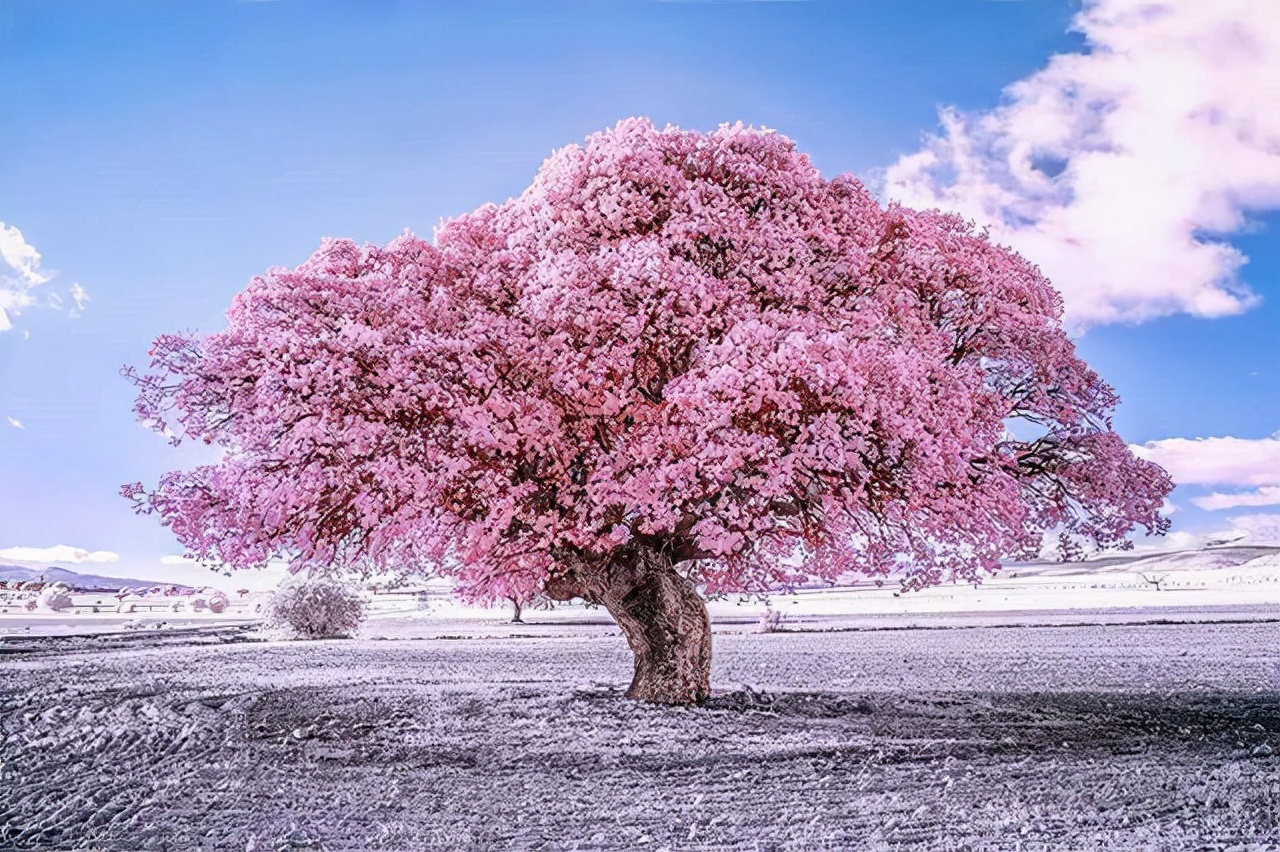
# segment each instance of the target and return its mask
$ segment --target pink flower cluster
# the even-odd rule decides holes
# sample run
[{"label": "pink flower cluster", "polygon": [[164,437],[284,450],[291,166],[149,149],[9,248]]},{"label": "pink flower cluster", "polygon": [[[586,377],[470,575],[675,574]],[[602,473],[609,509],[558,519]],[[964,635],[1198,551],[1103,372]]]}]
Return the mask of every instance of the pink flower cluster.
[{"label": "pink flower cluster", "polygon": [[1033,265],[953,216],[880,205],[849,175],[826,181],[785,136],[735,125],[704,135],[632,119],[551,155],[523,195],[446,222],[432,244],[406,233],[383,248],[330,239],[298,269],[272,268],[236,297],[220,334],[160,337],[152,351],[151,372],[137,375],[139,418],[159,430],[223,447],[220,463],[165,475],[153,491],[125,488],[142,510],[155,511],[196,556],[246,567],[282,554],[298,565],[365,564],[454,575],[479,597],[503,598],[539,589],[563,553],[604,560],[619,547],[641,545],[664,551],[710,592],[784,586],[805,578],[894,574],[915,588],[949,578],[976,579],[1003,555],[1034,552],[1046,533],[1060,534],[1067,546],[1121,546],[1136,524],[1161,533],[1168,524],[1157,512],[1172,485],[1163,469],[1133,456],[1109,427],[1116,396],[1078,357],[1060,325],[1061,299]]}]

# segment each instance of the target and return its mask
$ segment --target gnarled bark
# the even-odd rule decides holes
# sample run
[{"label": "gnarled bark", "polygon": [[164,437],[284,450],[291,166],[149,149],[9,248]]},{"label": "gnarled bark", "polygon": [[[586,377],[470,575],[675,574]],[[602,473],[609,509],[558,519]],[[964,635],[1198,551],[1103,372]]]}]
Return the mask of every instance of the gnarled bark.
[{"label": "gnarled bark", "polygon": [[626,695],[631,699],[666,704],[693,704],[703,702],[710,695],[711,635],[706,605],[691,581],[677,572],[669,560],[654,549],[637,546],[622,550],[607,561],[595,565],[585,560],[571,560],[547,586],[547,595],[560,601],[576,597],[605,606],[620,627],[634,655],[634,676]]}]

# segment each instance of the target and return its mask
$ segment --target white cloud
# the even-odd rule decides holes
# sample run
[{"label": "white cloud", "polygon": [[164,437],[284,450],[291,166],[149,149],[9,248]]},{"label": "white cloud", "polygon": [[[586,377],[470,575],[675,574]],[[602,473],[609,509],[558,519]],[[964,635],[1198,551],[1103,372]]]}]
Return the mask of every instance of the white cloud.
[{"label": "white cloud", "polygon": [[1280,514],[1268,514],[1239,515],[1231,520],[1233,531],[1242,534],[1242,540],[1251,544],[1280,546]]},{"label": "white cloud", "polygon": [[200,562],[180,555],[164,555],[154,561],[164,568],[146,571],[147,576],[162,576],[171,581],[196,586],[212,586],[230,593],[243,587],[252,591],[264,591],[276,588],[283,579],[291,575],[286,565],[275,560],[262,569],[247,569],[230,571],[231,577],[212,570]]},{"label": "white cloud", "polygon": [[[41,270],[41,254],[26,241],[19,229],[0,221],[0,332],[12,329],[14,319],[25,309],[38,304],[32,294],[34,288],[49,283],[55,274]],[[89,298],[84,288],[78,283],[72,283],[69,293],[76,306],[68,312],[72,317],[81,315]],[[43,304],[59,311],[64,305],[63,297],[55,292],[47,292]]]},{"label": "white cloud", "polygon": [[1229,436],[1191,439],[1173,438],[1149,442],[1144,445],[1130,447],[1136,455],[1159,464],[1167,470],[1178,485],[1228,486],[1243,490],[1232,492],[1215,492],[1191,501],[1204,510],[1219,510],[1245,506],[1280,505],[1280,433],[1261,439],[1244,439]]},{"label": "white cloud", "polygon": [[1228,527],[1205,532],[1173,531],[1163,536],[1135,541],[1134,553],[1139,554],[1194,550],[1210,546],[1228,544],[1242,544],[1280,546],[1280,514],[1261,513],[1238,516],[1227,520]]},{"label": "white cloud", "polygon": [[0,221],[0,276],[0,331],[12,329],[12,318],[34,302],[29,290],[50,280],[50,276],[40,271],[40,253],[26,242],[19,230]]},{"label": "white cloud", "polygon": [[1140,539],[1135,539],[1132,553],[1139,554],[1188,550],[1203,547],[1210,537],[1185,531],[1175,530],[1162,536]]},{"label": "white cloud", "polygon": [[1226,493],[1214,492],[1204,497],[1193,499],[1193,503],[1202,509],[1211,511],[1242,507],[1253,507],[1275,505],[1280,505],[1280,486],[1265,486],[1252,491],[1233,493]]},{"label": "white cloud", "polygon": [[44,548],[18,546],[0,549],[0,558],[13,560],[19,562],[34,562],[43,563],[50,562],[73,563],[77,564],[86,562],[101,563],[112,563],[120,560],[117,553],[106,551],[90,551],[65,545],[57,545]]},{"label": "white cloud", "polygon": [[1280,436],[1274,435],[1263,439],[1246,439],[1229,436],[1191,439],[1174,438],[1152,441],[1142,445],[1131,445],[1131,450],[1140,457],[1154,462],[1165,468],[1179,485],[1208,485],[1257,486],[1280,485]]},{"label": "white cloud", "polygon": [[78,316],[84,311],[86,302],[90,300],[86,290],[78,283],[72,283],[70,290],[71,296],[76,306],[71,312],[71,316]]},{"label": "white cloud", "polygon": [[884,194],[912,206],[951,209],[990,227],[993,239],[1010,245],[1038,264],[1064,295],[1069,323],[1076,328],[1115,321],[1137,321],[1179,312],[1209,317],[1240,313],[1258,300],[1236,274],[1247,259],[1234,247],[1210,236],[1239,232],[1247,212],[1280,209],[1280,59],[1280,3],[1228,0],[1199,3],[1168,0],[1087,0],[1074,25],[1088,39],[1089,53],[1055,55],[1041,71],[1009,86],[1002,107],[970,116],[948,109],[941,112],[942,134],[928,139],[922,151],[900,158],[885,174]]},{"label": "white cloud", "polygon": [[40,271],[41,255],[35,248],[27,244],[21,233],[16,227],[8,226],[0,221],[0,257],[18,278],[29,286],[36,286],[50,281],[50,276]]},{"label": "white cloud", "polygon": [[6,416],[7,422],[14,428],[21,429],[25,428],[21,422],[15,418],[11,416]]}]

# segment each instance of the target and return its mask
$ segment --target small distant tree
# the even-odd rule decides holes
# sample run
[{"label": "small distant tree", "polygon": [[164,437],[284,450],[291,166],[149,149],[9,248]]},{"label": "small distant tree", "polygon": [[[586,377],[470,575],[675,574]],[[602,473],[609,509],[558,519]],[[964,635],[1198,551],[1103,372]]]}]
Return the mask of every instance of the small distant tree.
[{"label": "small distant tree", "polygon": [[523,603],[519,597],[512,596],[507,598],[507,601],[511,603],[513,611],[511,623],[523,623],[522,613],[523,611]]},{"label": "small distant tree", "polygon": [[263,621],[268,628],[288,630],[298,638],[308,639],[347,638],[354,634],[365,617],[364,602],[359,590],[354,584],[325,575],[305,576],[289,578],[273,593],[266,606]]},{"label": "small distant tree", "polygon": [[511,623],[523,623],[523,613],[526,609],[549,610],[554,608],[555,602],[544,594],[520,595],[512,594],[505,597],[505,601],[511,605],[512,609]]},{"label": "small distant tree", "polygon": [[298,568],[356,563],[448,575],[477,597],[501,601],[513,585],[607,607],[636,657],[630,697],[666,703],[698,702],[708,696],[712,637],[702,594],[773,589],[850,572],[898,577],[907,590],[994,572],[1002,556],[1034,557],[1046,535],[1057,535],[1068,559],[1094,547],[1122,547],[1135,525],[1159,534],[1168,528],[1158,509],[1172,485],[1162,468],[1134,457],[1110,425],[1117,396],[1077,355],[1060,322],[1062,301],[1036,267],[954,215],[880,205],[853,176],[825,179],[785,136],[736,125],[703,135],[633,119],[551,155],[523,195],[444,223],[433,245],[408,234],[382,248],[329,239],[298,269],[272,268],[234,299],[223,333],[157,338],[148,375],[125,370],[139,388],[138,416],[162,432],[220,446],[220,462],[122,489],[141,511],[156,512],[194,556],[244,568],[284,555]]},{"label": "small distant tree", "polygon": [[1167,574],[1154,574],[1141,573],[1140,576],[1149,584],[1154,586],[1157,591],[1161,590],[1161,585],[1167,577]]}]

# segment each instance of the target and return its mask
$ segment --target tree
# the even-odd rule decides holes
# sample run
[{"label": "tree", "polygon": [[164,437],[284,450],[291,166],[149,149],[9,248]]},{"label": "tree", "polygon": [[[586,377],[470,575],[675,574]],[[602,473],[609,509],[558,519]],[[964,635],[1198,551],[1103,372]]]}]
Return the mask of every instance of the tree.
[{"label": "tree", "polygon": [[1157,591],[1161,590],[1161,583],[1167,578],[1167,574],[1158,575],[1154,574],[1149,575],[1143,572],[1140,572],[1140,576],[1150,585],[1154,585]]},{"label": "tree", "polygon": [[510,604],[512,608],[512,614],[511,623],[524,623],[522,616],[525,609],[530,608],[540,610],[554,609],[554,601],[542,593],[520,595],[513,593],[505,596],[505,602]]},{"label": "tree", "polygon": [[139,388],[137,414],[159,431],[220,446],[222,461],[122,489],[142,511],[156,512],[195,556],[246,568],[283,554],[299,569],[338,563],[415,569],[454,577],[473,596],[501,601],[514,588],[605,605],[636,655],[630,697],[669,703],[697,702],[709,695],[710,633],[702,593],[774,589],[852,571],[898,578],[907,590],[951,580],[976,582],[1006,555],[1027,556],[1055,533],[1067,558],[1093,547],[1122,547],[1135,525],[1160,534],[1169,524],[1157,511],[1172,484],[1163,469],[1134,457],[1110,426],[1116,393],[1080,360],[1060,323],[1061,299],[1032,264],[950,214],[879,205],[851,175],[825,180],[785,136],[735,125],[704,135],[633,119],[552,154],[523,195],[445,222],[432,244],[408,233],[381,248],[332,238],[297,269],[272,268],[234,299],[225,332],[159,337],[148,374],[125,369]]}]

